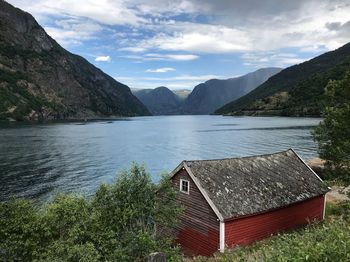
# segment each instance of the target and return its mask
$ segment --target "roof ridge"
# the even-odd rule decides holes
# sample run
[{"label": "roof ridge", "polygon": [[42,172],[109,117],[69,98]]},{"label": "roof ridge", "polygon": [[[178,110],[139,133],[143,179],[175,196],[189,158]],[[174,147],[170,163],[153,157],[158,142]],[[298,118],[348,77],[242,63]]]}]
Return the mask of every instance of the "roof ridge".
[{"label": "roof ridge", "polygon": [[288,149],[283,151],[282,151],[271,153],[255,155],[248,156],[236,157],[220,158],[216,159],[212,159],[196,160],[184,160],[181,162],[197,162],[214,161],[226,160],[241,159],[254,158],[266,156],[279,155],[277,154],[285,153],[289,151],[292,151],[295,155],[295,151],[291,148]]}]

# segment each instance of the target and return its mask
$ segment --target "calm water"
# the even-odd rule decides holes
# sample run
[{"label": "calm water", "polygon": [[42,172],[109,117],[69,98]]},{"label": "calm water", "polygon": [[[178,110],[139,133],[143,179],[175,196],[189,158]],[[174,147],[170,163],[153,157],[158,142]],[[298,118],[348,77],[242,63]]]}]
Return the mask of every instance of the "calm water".
[{"label": "calm water", "polygon": [[101,182],[111,182],[119,170],[129,167],[132,161],[144,163],[156,182],[158,178],[157,174],[173,170],[183,159],[207,159],[233,157],[269,153],[285,150],[291,147],[306,159],[317,156],[316,146],[312,139],[310,132],[311,128],[319,123],[320,119],[310,118],[286,118],[274,117],[266,118],[207,116],[166,116],[162,117],[140,117],[108,122],[47,124],[39,125],[23,125],[13,124],[0,126],[0,201],[13,196],[30,197],[40,201],[49,199],[56,192],[77,192],[87,194],[93,193]]}]

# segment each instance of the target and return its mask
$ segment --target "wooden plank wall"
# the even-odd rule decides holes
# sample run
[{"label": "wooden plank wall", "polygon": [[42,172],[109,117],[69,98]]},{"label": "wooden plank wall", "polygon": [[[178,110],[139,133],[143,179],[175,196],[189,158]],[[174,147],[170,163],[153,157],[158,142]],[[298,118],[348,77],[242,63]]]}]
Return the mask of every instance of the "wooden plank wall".
[{"label": "wooden plank wall", "polygon": [[[186,255],[203,255],[208,256],[218,251],[219,245],[219,223],[217,217],[196,186],[193,181],[184,169],[182,169],[172,178],[172,182],[177,192],[177,200],[182,204],[185,209],[184,213],[180,219],[180,223],[177,229],[177,241],[182,247]],[[180,179],[185,179],[190,181],[190,190],[188,195],[180,191]]]},{"label": "wooden plank wall", "polygon": [[230,221],[225,222],[225,242],[228,247],[232,247],[236,245],[243,246],[264,238],[281,231],[285,231],[289,229],[296,228],[307,224],[315,220],[322,220],[323,218],[325,196],[320,196],[283,208],[257,215]]}]

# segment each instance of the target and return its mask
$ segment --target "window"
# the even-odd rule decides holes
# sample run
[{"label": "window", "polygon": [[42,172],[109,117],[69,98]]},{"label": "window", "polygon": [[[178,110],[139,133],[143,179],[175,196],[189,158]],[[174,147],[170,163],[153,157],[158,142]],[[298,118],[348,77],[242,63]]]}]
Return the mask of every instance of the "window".
[{"label": "window", "polygon": [[189,182],[188,180],[180,179],[180,191],[184,193],[189,194]]}]

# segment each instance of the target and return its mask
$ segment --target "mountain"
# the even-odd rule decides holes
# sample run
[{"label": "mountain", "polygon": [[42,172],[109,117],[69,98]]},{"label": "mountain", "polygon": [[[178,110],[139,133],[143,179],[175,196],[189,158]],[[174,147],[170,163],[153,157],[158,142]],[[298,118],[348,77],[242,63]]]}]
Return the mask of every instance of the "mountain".
[{"label": "mountain", "polygon": [[179,113],[179,109],[182,104],[181,99],[169,89],[165,87],[159,87],[154,89],[148,89],[134,90],[133,92],[136,97],[146,105],[146,106],[153,115],[173,115]]},{"label": "mountain", "polygon": [[180,100],[184,100],[188,97],[191,92],[191,90],[187,89],[178,89],[176,90],[172,90],[172,92],[176,95],[177,95]]},{"label": "mountain", "polygon": [[324,89],[330,79],[336,80],[341,79],[346,71],[350,69],[350,43],[349,43],[333,51],[324,54],[303,63],[286,68],[277,74],[248,94],[235,101],[231,102],[219,109],[214,113],[218,114],[247,115],[274,115],[297,116],[319,116],[325,105],[324,96]]},{"label": "mountain", "polygon": [[69,119],[95,118],[110,116],[125,116],[148,115],[149,111],[131,92],[128,86],[116,81],[81,57],[70,53],[64,49],[46,33],[30,14],[12,6],[4,1],[0,0],[0,119],[31,120]]},{"label": "mountain", "polygon": [[281,68],[263,68],[243,76],[224,80],[212,79],[200,84],[196,86],[187,98],[183,107],[183,114],[208,114],[212,113],[217,109],[231,101],[237,99],[253,90],[255,88],[264,82],[273,75],[281,71]]}]

